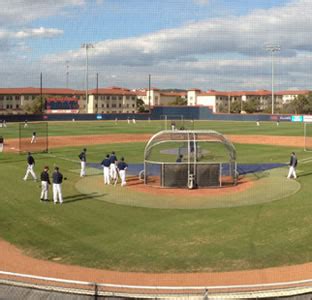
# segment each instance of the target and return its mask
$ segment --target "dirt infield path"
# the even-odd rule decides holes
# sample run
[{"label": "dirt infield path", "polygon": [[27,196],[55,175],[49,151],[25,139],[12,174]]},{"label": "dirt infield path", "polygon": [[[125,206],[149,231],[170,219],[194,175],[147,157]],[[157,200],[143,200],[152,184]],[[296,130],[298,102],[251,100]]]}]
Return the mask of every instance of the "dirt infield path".
[{"label": "dirt infield path", "polygon": [[[138,142],[147,142],[152,135],[150,134],[116,134],[112,135],[99,135],[77,136],[53,136],[49,137],[49,148],[57,148],[69,146],[82,146],[86,145],[107,144],[119,143]],[[304,141],[303,137],[270,136],[254,135],[248,135],[244,136],[238,135],[227,135],[226,137],[234,143],[253,144],[261,144],[282,146],[299,147],[304,147]],[[12,152],[13,151],[18,151],[19,143],[19,139],[8,139],[5,143],[4,151]]]},{"label": "dirt infield path", "polygon": [[301,265],[271,268],[256,270],[217,273],[198,273],[158,274],[127,272],[120,272],[94,269],[83,267],[60,264],[55,262],[40,260],[27,256],[20,250],[14,246],[4,241],[0,241],[0,247],[1,251],[0,260],[0,267],[2,271],[15,272],[64,279],[103,283],[125,284],[130,285],[170,286],[206,286],[252,284],[262,284],[276,282],[283,282],[301,280],[312,278],[312,263],[309,263]]}]

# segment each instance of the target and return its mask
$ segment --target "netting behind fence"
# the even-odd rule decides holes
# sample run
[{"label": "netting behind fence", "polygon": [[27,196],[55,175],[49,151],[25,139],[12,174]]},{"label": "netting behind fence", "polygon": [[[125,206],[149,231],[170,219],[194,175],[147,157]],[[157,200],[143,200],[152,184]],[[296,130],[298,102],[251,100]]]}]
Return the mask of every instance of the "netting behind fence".
[{"label": "netting behind fence", "polygon": [[29,123],[19,123],[19,153],[28,152],[48,152],[48,122],[34,122]]}]

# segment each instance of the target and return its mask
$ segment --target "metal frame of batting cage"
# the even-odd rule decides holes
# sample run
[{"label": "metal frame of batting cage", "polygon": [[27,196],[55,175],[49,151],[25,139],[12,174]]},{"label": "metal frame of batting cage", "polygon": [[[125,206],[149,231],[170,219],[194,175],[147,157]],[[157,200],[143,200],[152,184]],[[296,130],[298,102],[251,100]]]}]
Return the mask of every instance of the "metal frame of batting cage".
[{"label": "metal frame of batting cage", "polygon": [[[312,135],[311,137],[307,136],[307,127],[311,127],[312,128],[312,121],[310,122],[306,122],[305,120],[304,125],[304,151],[308,152],[312,152]],[[307,138],[311,139],[311,147],[307,147]],[[312,131],[312,129],[310,130]]]},{"label": "metal frame of batting cage", "polygon": [[[172,125],[168,123],[171,122],[176,122],[181,123],[182,126],[179,127],[182,127],[189,130],[193,130],[194,128],[194,119],[186,119],[183,114],[172,115],[164,114],[162,115],[160,115],[160,120],[164,122],[164,130],[168,130],[172,129],[171,126]],[[189,123],[188,126],[187,127],[190,127],[190,128],[186,128],[186,123],[188,122],[191,123],[191,127],[190,125]],[[177,130],[181,129],[179,128],[175,129]]]},{"label": "metal frame of batting cage", "polygon": [[[22,140],[26,137],[22,136],[22,132],[25,128],[25,123],[19,123],[19,148],[18,150],[19,154],[26,153],[26,152],[39,153],[48,153],[49,148],[48,131],[49,133],[48,126],[48,122],[46,121],[41,121],[39,122],[35,122],[27,123],[27,129],[29,129],[32,136],[32,132],[35,131],[37,132],[36,127],[28,127],[31,126],[37,126],[41,125],[44,130],[40,131],[44,133],[44,147],[41,149],[36,149],[33,147],[28,147],[28,149],[23,149],[22,144]],[[28,136],[29,140],[31,139],[31,136]]]},{"label": "metal frame of batting cage", "polygon": [[[220,133],[212,130],[177,130],[173,131],[167,130],[159,132],[152,136],[146,145],[144,153],[144,169],[143,173],[144,177],[144,183],[150,185],[151,180],[149,180],[151,169],[156,168],[155,174],[156,182],[160,183],[155,186],[161,187],[183,187],[193,188],[197,186],[200,187],[222,187],[226,182],[222,180],[222,176],[227,172],[223,170],[228,166],[228,174],[231,179],[230,184],[235,185],[237,182],[237,174],[236,151],[234,145]],[[153,150],[155,146],[161,146],[166,143],[173,143],[187,143],[186,153],[187,155],[187,161],[181,163],[160,161],[162,160],[151,159],[153,155]],[[225,148],[229,159],[222,161],[212,161],[200,162],[198,158],[198,152],[200,148],[197,143],[221,143]],[[165,183],[166,169],[168,173],[173,172],[173,176],[178,173],[180,174],[175,178],[182,177],[183,183],[179,186],[179,184],[169,186]],[[207,182],[203,184],[203,177],[208,174]],[[187,171],[187,179],[184,186],[185,174]],[[157,180],[157,176],[159,176],[159,181]]]}]

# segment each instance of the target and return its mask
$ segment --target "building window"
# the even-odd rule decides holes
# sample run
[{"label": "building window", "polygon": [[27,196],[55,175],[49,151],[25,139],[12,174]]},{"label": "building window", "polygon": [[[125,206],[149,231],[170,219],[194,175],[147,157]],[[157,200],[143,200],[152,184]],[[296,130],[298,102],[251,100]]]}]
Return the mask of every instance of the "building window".
[{"label": "building window", "polygon": [[116,104],[112,104],[112,108],[116,108]]},{"label": "building window", "polygon": [[4,96],[0,96],[0,100],[4,100]]},{"label": "building window", "polygon": [[135,108],[135,104],[132,104],[132,107]]},{"label": "building window", "polygon": [[135,100],[135,97],[134,96],[130,99]]},{"label": "building window", "polygon": [[121,100],[122,100],[122,96],[119,96],[118,99]]},{"label": "building window", "polygon": [[16,104],[16,109],[19,109],[19,104]]},{"label": "building window", "polygon": [[106,108],[109,108],[110,107],[108,103],[106,106]]},{"label": "building window", "polygon": [[122,104],[119,104],[119,108],[123,107],[122,106]]},{"label": "building window", "polygon": [[117,97],[116,96],[112,96],[112,100],[117,100]]}]

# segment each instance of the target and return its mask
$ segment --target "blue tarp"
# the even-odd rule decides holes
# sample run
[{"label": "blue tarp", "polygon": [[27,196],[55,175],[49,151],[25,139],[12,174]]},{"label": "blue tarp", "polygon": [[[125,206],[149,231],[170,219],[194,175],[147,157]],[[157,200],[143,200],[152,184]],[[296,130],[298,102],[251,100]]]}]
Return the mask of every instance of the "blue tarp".
[{"label": "blue tarp", "polygon": [[[240,176],[241,175],[250,174],[281,167],[287,166],[287,164],[277,163],[262,163],[260,164],[238,164],[237,166],[237,170]],[[139,172],[143,170],[145,168],[144,167],[143,163],[139,164],[134,164],[128,163],[128,168],[127,173],[130,175],[139,175]],[[152,165],[154,166],[149,165],[149,172],[153,173],[153,175],[159,175],[159,171],[160,169],[159,165]],[[99,169],[102,169],[102,166],[98,163],[88,163],[87,166]],[[225,165],[224,164],[223,171],[223,172],[227,170],[229,166]]]}]

